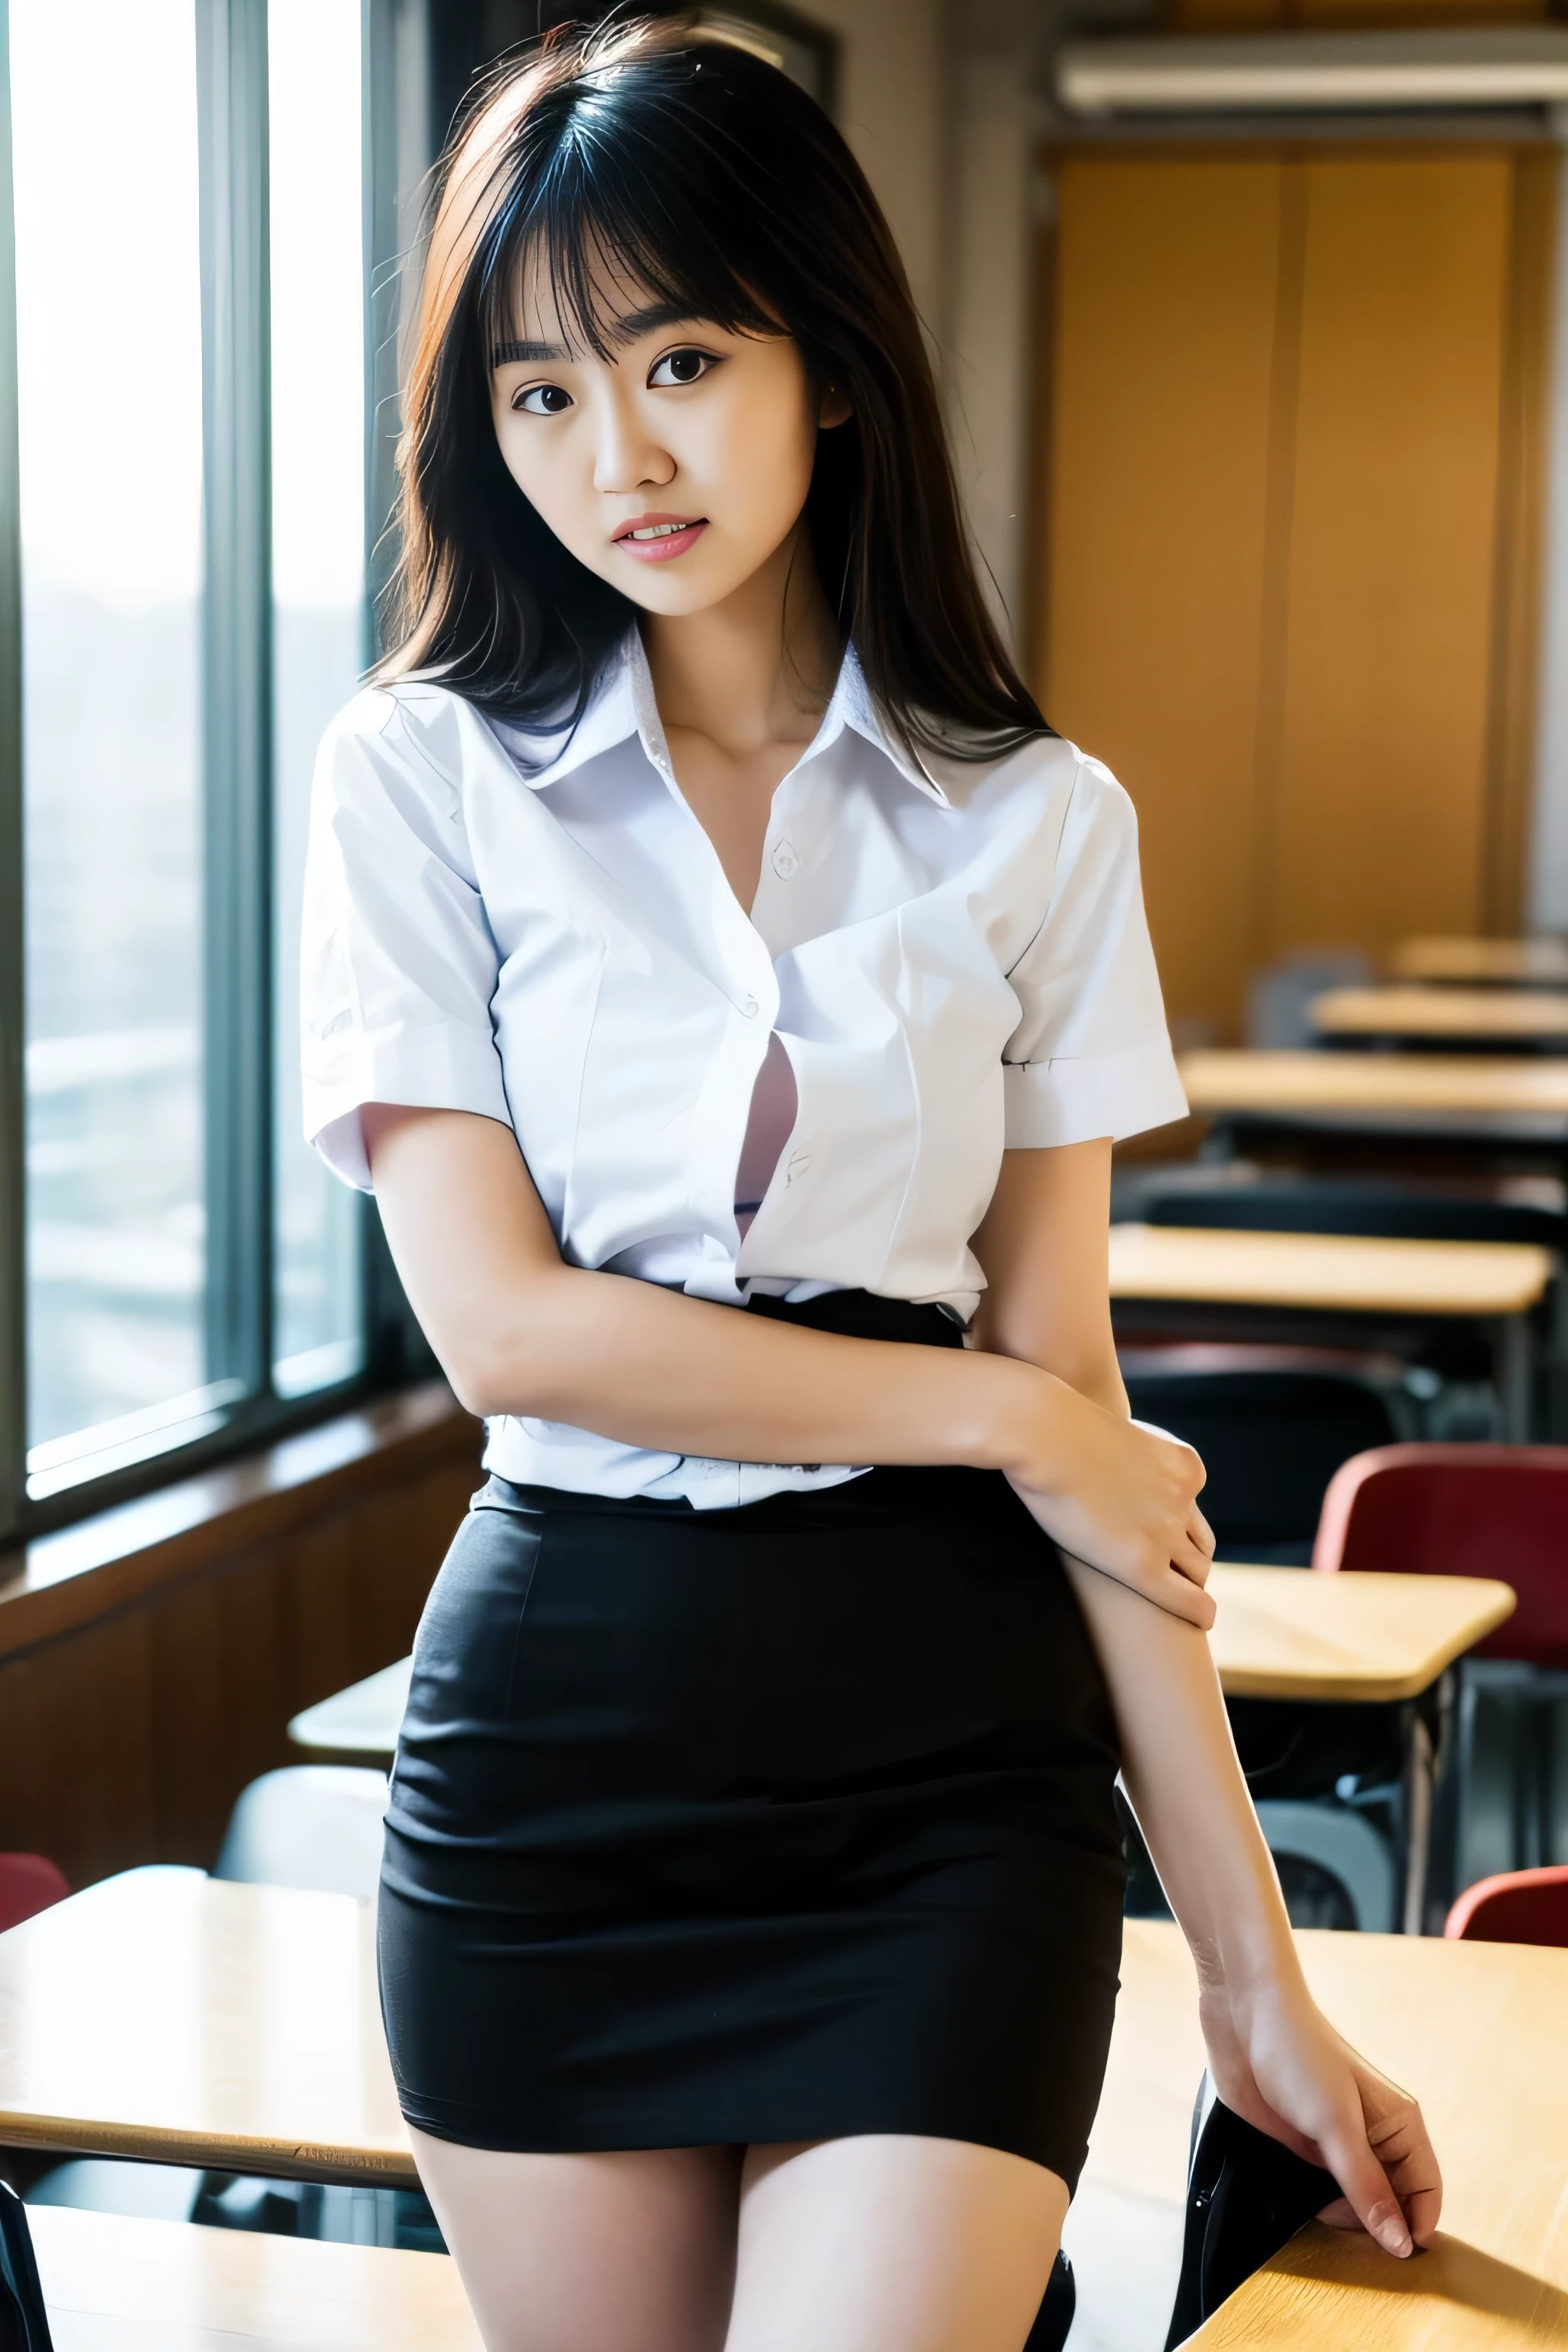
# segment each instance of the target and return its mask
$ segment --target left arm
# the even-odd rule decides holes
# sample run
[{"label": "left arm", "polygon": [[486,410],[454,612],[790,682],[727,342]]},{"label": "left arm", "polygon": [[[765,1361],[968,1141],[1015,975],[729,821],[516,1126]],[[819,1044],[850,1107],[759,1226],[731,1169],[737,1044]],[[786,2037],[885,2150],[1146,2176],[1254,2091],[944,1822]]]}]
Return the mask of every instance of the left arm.
[{"label": "left arm", "polygon": [[[1316,2010],[1303,1978],[1276,1876],[1240,1769],[1205,1633],[1064,1552],[1062,1558],[1106,1675],[1121,1742],[1124,1783],[1166,1893],[1197,1963],[1203,2025],[1218,2092],[1234,2110],[1333,2174],[1346,2195],[1323,2218],[1361,2223],[1394,2254],[1431,2242],[1442,2198],[1436,2163],[1417,2105],[1348,2047]],[[974,1332],[980,1348],[1037,1363],[1122,1416],[1129,1411],[1111,1338],[1107,1267],[1110,1145],[1104,1140],[1047,1150],[1007,1150],[994,1202],[973,1244],[988,1279]]]}]

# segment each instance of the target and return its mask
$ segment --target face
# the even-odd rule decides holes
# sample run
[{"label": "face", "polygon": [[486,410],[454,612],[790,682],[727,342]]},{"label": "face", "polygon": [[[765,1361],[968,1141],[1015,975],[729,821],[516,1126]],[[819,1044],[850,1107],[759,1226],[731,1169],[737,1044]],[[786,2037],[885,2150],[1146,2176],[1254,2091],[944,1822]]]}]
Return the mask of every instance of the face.
[{"label": "face", "polygon": [[606,288],[601,314],[615,323],[607,362],[574,342],[558,316],[544,273],[533,265],[525,278],[520,341],[505,347],[492,373],[492,414],[502,458],[515,481],[546,524],[581,562],[648,611],[675,617],[718,604],[760,571],[796,529],[811,481],[818,431],[848,415],[843,401],[815,399],[798,346],[788,337],[744,335],[653,307],[634,287]]}]

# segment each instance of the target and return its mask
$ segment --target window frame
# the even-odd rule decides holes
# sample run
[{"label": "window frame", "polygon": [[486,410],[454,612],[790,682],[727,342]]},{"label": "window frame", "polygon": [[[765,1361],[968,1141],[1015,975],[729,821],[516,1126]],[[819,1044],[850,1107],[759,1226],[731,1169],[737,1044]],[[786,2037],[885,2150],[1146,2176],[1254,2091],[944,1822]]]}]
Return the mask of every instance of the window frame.
[{"label": "window frame", "polygon": [[[37,1499],[27,1495],[27,1339],[21,539],[8,0],[0,0],[0,1548],[105,1510],[344,1411],[372,1395],[430,1375],[435,1363],[405,1301],[368,1198],[359,1207],[363,1366],[353,1377],[289,1401],[275,1394],[273,1381],[274,903],[268,178],[268,0],[191,0],[196,25],[202,333],[205,573],[201,621],[202,870],[206,1381],[244,1383],[216,1428]],[[374,656],[374,593],[385,574],[396,426],[395,318],[398,263],[408,229],[398,191],[416,185],[429,162],[429,127],[421,104],[426,0],[361,0],[366,535],[362,659]]]}]

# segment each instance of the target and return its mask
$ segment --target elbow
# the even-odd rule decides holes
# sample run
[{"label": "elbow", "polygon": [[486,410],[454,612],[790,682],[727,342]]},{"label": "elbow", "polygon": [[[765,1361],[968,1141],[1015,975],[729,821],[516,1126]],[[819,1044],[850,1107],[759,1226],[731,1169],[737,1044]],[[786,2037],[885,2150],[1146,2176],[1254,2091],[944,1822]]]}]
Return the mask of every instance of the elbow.
[{"label": "elbow", "polygon": [[507,1415],[555,1421],[564,1417],[561,1362],[562,1320],[547,1290],[531,1288],[525,1298],[492,1303],[489,1312],[460,1318],[458,1329],[444,1333],[437,1351],[451,1390],[467,1412],[487,1420]]},{"label": "elbow", "polygon": [[551,1417],[541,1413],[540,1401],[529,1393],[531,1384],[513,1354],[472,1339],[441,1356],[443,1370],[458,1402],[470,1415],[486,1420],[509,1415]]}]

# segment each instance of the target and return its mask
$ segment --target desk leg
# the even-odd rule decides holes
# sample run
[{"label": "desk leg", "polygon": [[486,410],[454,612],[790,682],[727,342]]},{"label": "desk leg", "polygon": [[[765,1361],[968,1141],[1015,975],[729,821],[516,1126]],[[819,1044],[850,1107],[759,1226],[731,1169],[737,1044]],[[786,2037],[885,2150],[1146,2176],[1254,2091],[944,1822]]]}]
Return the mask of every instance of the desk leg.
[{"label": "desk leg", "polygon": [[1529,1444],[1532,1433],[1533,1346],[1528,1318],[1521,1314],[1500,1318],[1494,1327],[1493,1359],[1504,1441],[1514,1444]]},{"label": "desk leg", "polygon": [[1408,1936],[1426,1933],[1426,1910],[1431,1867],[1436,1786],[1451,1739],[1457,1679],[1448,1668],[1436,1685],[1436,1740],[1424,1701],[1410,1702],[1405,1711],[1404,1791],[1405,1840],[1405,1872],[1402,1931]]},{"label": "desk leg", "polygon": [[1402,1929],[1406,1936],[1423,1933],[1425,1900],[1430,1846],[1435,1778],[1433,1745],[1428,1728],[1418,1709],[1412,1705],[1408,1715],[1405,1767],[1405,1876]]}]

